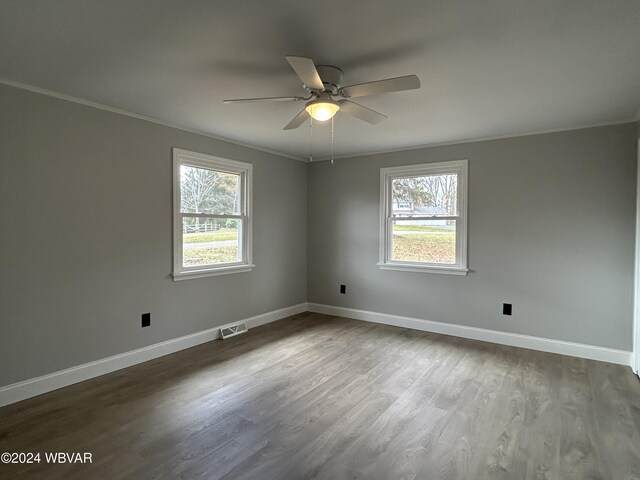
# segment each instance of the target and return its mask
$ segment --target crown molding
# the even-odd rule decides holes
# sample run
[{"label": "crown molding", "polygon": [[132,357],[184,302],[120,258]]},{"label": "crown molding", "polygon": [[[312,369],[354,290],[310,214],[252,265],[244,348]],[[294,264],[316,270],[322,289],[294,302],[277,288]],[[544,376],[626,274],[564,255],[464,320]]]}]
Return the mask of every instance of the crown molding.
[{"label": "crown molding", "polygon": [[[331,157],[321,157],[310,162],[308,158],[296,156],[254,145],[241,142],[230,138],[219,136],[183,125],[169,122],[153,117],[132,112],[42,88],[16,81],[0,78],[0,83],[17,88],[107,111],[192,133],[239,146],[306,163],[311,163],[329,161]],[[640,109],[634,117],[615,121],[588,124],[552,129],[532,131],[514,134],[478,137],[441,142],[419,144],[406,147],[376,150],[333,157],[337,160],[422,149],[426,148],[455,145],[529,136],[607,126],[617,125],[636,122],[640,121]]]},{"label": "crown molding", "polygon": [[128,111],[80,98],[57,92],[16,81],[0,78],[0,84],[2,84],[67,101],[102,110],[126,116],[153,123],[222,141],[239,146],[252,149],[298,161],[307,162],[308,160],[303,158],[277,151],[250,144],[244,143],[233,139],[215,135],[205,131],[200,130],[183,125],[169,122],[153,117]]},{"label": "crown molding", "polygon": [[[384,154],[407,151],[418,150],[426,148],[456,145],[496,140],[515,138],[538,135],[585,129],[633,123],[640,120],[639,115],[639,111],[635,118],[625,119],[614,121],[576,126],[514,134],[480,137],[442,142],[437,142],[404,147],[371,151],[334,157],[334,160],[346,159]],[[322,157],[310,163],[330,161],[330,157]]]}]

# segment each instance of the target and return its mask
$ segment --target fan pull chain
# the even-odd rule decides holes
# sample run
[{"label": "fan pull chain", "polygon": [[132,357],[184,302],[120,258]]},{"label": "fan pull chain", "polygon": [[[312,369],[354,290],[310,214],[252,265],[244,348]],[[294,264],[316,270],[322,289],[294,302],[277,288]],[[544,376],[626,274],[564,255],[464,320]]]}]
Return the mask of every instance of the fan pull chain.
[{"label": "fan pull chain", "polygon": [[312,145],[313,147],[313,117],[310,117],[310,142],[309,146],[310,158],[310,162],[314,161],[313,160]]},{"label": "fan pull chain", "polygon": [[334,119],[332,116],[331,121],[331,163],[333,166],[334,162]]}]

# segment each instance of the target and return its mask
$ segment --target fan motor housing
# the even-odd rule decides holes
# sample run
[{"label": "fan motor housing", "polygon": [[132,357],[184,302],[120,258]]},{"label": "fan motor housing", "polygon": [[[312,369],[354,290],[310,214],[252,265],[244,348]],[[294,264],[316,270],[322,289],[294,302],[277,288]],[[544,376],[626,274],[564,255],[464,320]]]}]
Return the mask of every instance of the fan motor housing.
[{"label": "fan motor housing", "polygon": [[341,84],[343,77],[343,71],[339,68],[334,66],[328,65],[317,65],[316,68],[321,79],[323,83],[336,88],[337,89]]}]

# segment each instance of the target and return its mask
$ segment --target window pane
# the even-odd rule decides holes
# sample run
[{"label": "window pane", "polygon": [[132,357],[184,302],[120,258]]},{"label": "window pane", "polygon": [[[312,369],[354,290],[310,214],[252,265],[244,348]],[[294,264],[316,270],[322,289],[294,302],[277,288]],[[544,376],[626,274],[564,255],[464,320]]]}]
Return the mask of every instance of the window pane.
[{"label": "window pane", "polygon": [[233,214],[240,215],[240,194],[241,188],[240,175],[228,173],[185,165],[181,165],[180,170],[181,204],[181,213]]},{"label": "window pane", "polygon": [[200,266],[241,261],[240,235],[239,226],[241,221],[234,219],[208,219],[193,217],[183,217],[183,267]]},{"label": "window pane", "polygon": [[453,216],[457,215],[457,174],[437,175],[397,178],[392,179],[392,216]]},{"label": "window pane", "polygon": [[393,220],[392,255],[392,260],[446,264],[455,264],[456,238],[455,220],[431,220],[425,221]]}]

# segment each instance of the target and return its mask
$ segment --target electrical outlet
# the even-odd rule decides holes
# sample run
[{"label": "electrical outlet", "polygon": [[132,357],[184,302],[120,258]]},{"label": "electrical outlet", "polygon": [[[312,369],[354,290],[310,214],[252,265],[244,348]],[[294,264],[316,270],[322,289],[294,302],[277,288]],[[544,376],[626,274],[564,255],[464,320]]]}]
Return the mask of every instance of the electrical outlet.
[{"label": "electrical outlet", "polygon": [[141,325],[143,328],[146,327],[150,326],[151,322],[151,314],[149,313],[143,313],[141,317]]},{"label": "electrical outlet", "polygon": [[342,294],[346,294],[346,285],[342,284],[340,286],[340,293]]},{"label": "electrical outlet", "polygon": [[512,314],[512,304],[508,303],[503,303],[503,315],[506,315],[511,316]]}]

